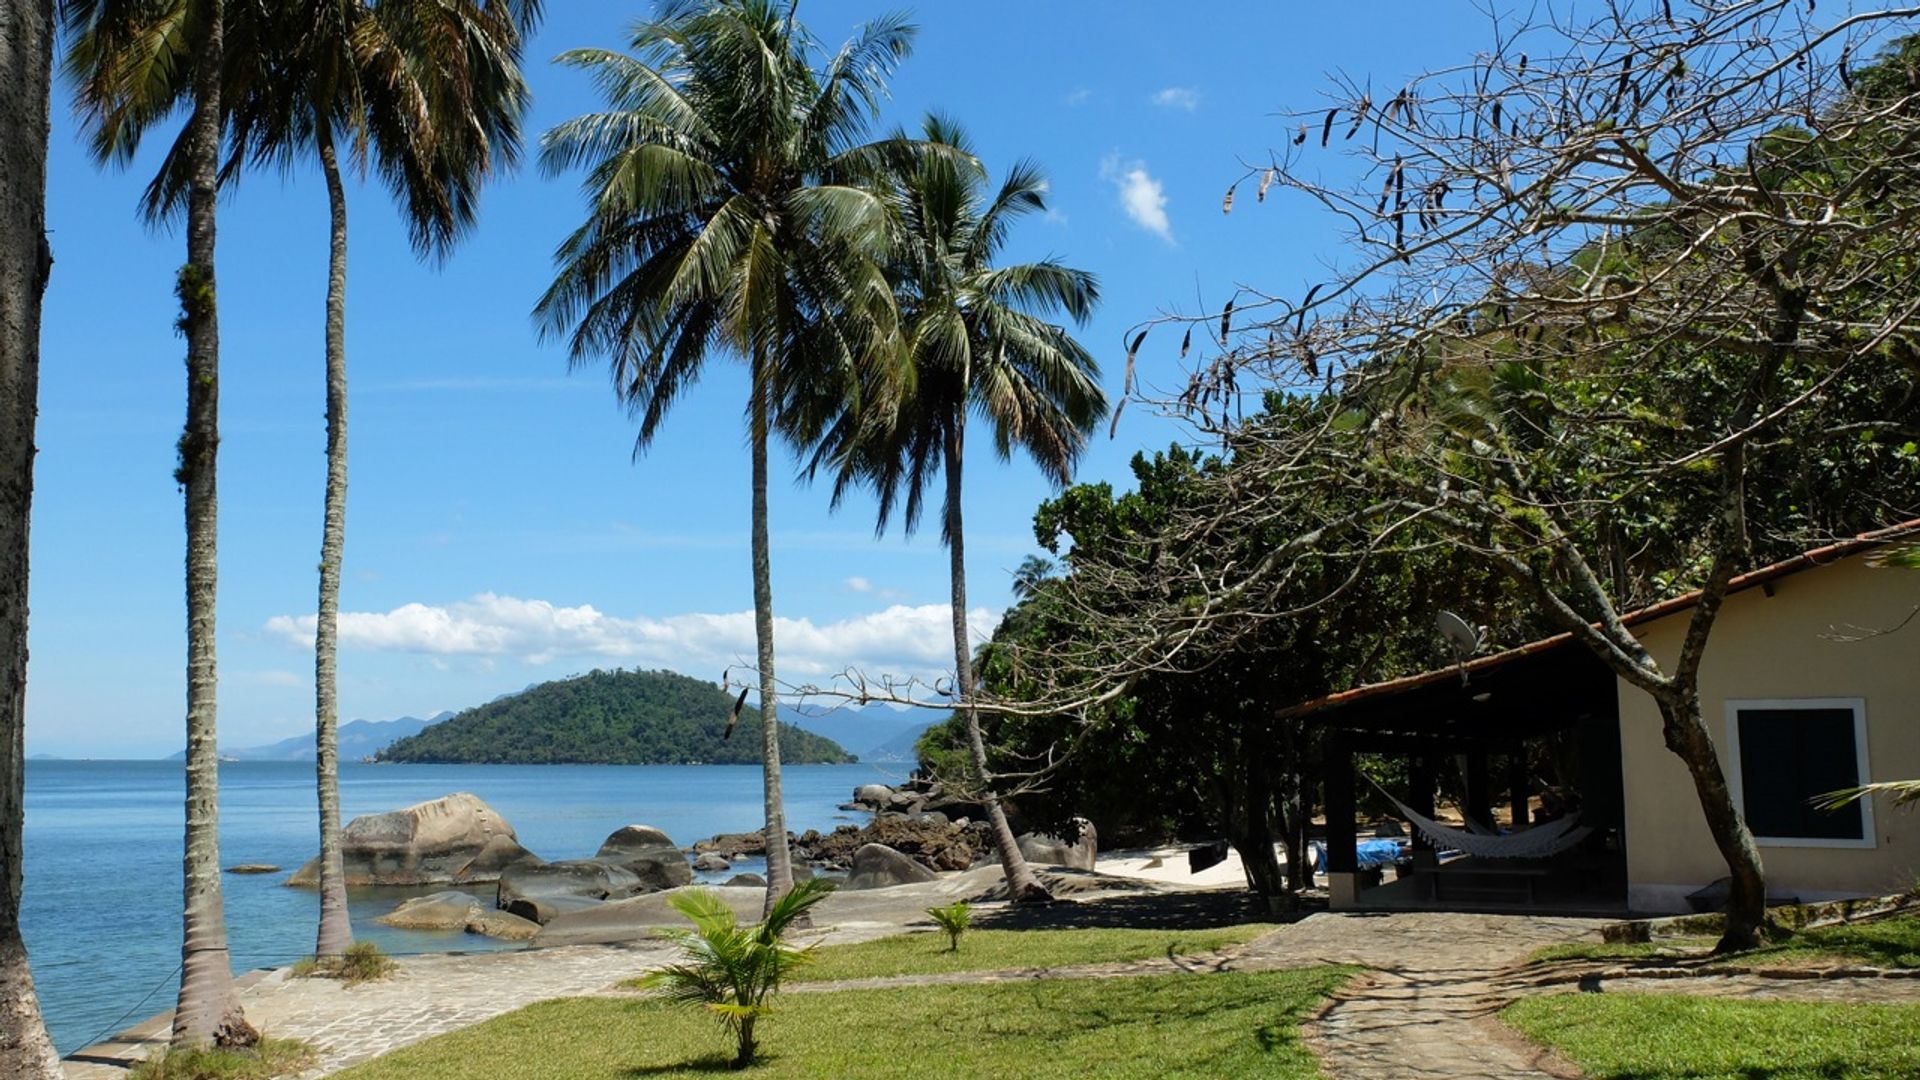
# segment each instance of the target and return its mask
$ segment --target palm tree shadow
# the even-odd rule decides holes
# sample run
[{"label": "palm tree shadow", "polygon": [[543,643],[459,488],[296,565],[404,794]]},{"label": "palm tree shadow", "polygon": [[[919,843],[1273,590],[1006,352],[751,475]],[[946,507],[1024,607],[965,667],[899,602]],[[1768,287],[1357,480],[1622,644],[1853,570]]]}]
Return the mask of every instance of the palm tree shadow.
[{"label": "palm tree shadow", "polygon": [[[724,1055],[711,1055],[697,1059],[669,1064],[630,1067],[620,1075],[630,1078],[640,1078],[686,1072],[715,1073],[746,1072],[734,1068],[731,1057]],[[768,1055],[761,1055],[756,1062],[756,1067],[765,1065],[775,1059]]]}]

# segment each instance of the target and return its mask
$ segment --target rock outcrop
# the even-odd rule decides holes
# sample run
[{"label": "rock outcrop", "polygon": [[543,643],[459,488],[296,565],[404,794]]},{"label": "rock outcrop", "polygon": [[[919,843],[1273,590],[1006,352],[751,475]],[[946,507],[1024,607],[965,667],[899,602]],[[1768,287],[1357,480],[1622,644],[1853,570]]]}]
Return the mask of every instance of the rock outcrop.
[{"label": "rock outcrop", "polygon": [[1028,862],[1084,870],[1095,870],[1098,846],[1096,829],[1086,818],[1077,817],[1070,820],[1068,831],[1071,840],[1048,834],[1026,834],[1019,837],[1018,842],[1021,853]]},{"label": "rock outcrop", "polygon": [[937,877],[932,871],[901,852],[881,844],[869,843],[858,849],[853,855],[850,873],[845,887],[854,890],[882,888],[895,885],[932,881]]},{"label": "rock outcrop", "polygon": [[458,891],[444,891],[403,901],[394,911],[374,919],[379,924],[401,929],[422,930],[458,930],[466,928],[470,920],[482,914],[486,907],[480,898],[469,893]]},{"label": "rock outcrop", "polygon": [[496,895],[498,908],[507,911],[516,900],[547,901],[570,898],[599,901],[624,898],[651,890],[634,874],[621,867],[597,860],[566,860],[550,863],[521,865],[510,868],[500,876]]},{"label": "rock outcrop", "polygon": [[627,825],[612,834],[603,842],[594,860],[615,865],[637,876],[642,883],[654,890],[670,889],[690,884],[694,877],[685,855],[664,832],[646,825]]},{"label": "rock outcrop", "polygon": [[478,911],[464,926],[466,932],[503,940],[526,941],[535,937],[541,929],[540,923],[503,911]]},{"label": "rock outcrop", "polygon": [[[495,882],[508,867],[541,861],[519,844],[511,824],[476,796],[468,793],[457,793],[399,810],[354,818],[343,831],[342,848],[347,886],[407,886]],[[318,884],[318,859],[308,862],[288,880],[287,885],[311,887]]]}]

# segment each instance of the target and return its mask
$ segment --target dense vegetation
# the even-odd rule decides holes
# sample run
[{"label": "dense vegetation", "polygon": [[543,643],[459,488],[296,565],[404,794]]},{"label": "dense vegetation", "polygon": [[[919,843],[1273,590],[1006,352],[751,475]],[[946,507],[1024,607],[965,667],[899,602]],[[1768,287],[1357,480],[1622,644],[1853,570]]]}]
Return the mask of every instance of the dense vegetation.
[{"label": "dense vegetation", "polygon": [[[726,735],[735,699],[714,684],[671,672],[614,669],[540,684],[466,711],[392,745],[376,757],[378,761],[414,763],[551,764],[760,764],[760,715],[757,709],[743,709],[730,739]],[[780,733],[782,759],[797,764],[854,762],[856,758],[832,741],[784,723]]]}]

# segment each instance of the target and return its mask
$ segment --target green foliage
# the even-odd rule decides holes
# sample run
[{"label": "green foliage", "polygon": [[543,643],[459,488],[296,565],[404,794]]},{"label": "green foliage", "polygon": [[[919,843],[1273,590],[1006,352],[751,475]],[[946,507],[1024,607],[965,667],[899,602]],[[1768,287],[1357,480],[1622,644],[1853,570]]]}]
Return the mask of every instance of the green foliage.
[{"label": "green foliage", "polygon": [[962,935],[970,928],[972,921],[971,906],[963,901],[958,901],[950,905],[930,907],[926,909],[926,913],[949,938],[949,947],[947,951],[957,953]]},{"label": "green foliage", "polygon": [[1912,1036],[1920,1027],[1920,1006],[1821,1002],[1749,1001],[1661,994],[1572,994],[1525,997],[1507,1008],[1501,1018],[1521,1032],[1572,1059],[1588,1077],[1646,1080],[1833,1080],[1893,1080],[1920,1075],[1920,1045]]},{"label": "green foliage", "polygon": [[262,1080],[295,1074],[313,1063],[318,1058],[314,1047],[296,1040],[263,1037],[256,1046],[246,1049],[163,1049],[133,1067],[127,1074],[128,1080]]},{"label": "green foliage", "polygon": [[297,978],[319,977],[337,979],[349,987],[385,979],[398,969],[396,961],[384,954],[376,943],[369,941],[360,941],[348,947],[343,955],[332,957],[307,957],[295,964],[291,974]]},{"label": "green foliage", "polygon": [[[1299,1037],[1298,1024],[1352,974],[1350,968],[1318,967],[1299,970],[920,987],[791,995],[781,1003],[781,1023],[767,1031],[761,1073],[776,1077],[940,1077],[944,1080],[1156,1080],[1172,1076],[1268,1080],[1319,1080],[1319,1063]],[[699,1078],[727,1068],[730,1058],[716,1051],[711,1027],[695,1015],[648,1000],[579,998],[544,1002],[450,1034],[407,1046],[337,1075],[339,1080],[438,1080],[471,1076],[481,1062],[489,1080],[630,1080],[642,1076]]]},{"label": "green foliage", "polygon": [[808,959],[806,952],[782,941],[785,933],[801,916],[833,890],[833,885],[820,878],[801,882],[777,900],[762,922],[741,928],[732,909],[711,890],[699,889],[676,896],[671,905],[694,924],[693,930],[668,930],[664,934],[679,945],[683,959],[644,977],[638,985],[655,992],[669,1004],[707,1009],[737,1040],[736,1068],[752,1064],[756,1054],[755,1023],[771,1011],[770,1001],[786,975]]},{"label": "green foliage", "polygon": [[[760,715],[757,709],[745,708],[730,739],[725,736],[735,700],[716,685],[672,672],[614,669],[545,683],[466,711],[391,745],[378,756],[381,761],[420,763],[599,764],[759,764],[761,755]],[[796,764],[852,762],[857,759],[833,742],[783,722],[780,731],[783,760]]]}]

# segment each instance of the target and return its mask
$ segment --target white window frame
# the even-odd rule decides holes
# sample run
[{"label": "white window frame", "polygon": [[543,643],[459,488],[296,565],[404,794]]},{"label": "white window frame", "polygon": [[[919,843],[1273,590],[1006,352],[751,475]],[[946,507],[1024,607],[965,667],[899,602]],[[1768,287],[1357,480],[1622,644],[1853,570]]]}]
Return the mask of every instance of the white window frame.
[{"label": "white window frame", "polygon": [[[1856,750],[1856,770],[1860,785],[1870,783],[1866,704],[1864,697],[1809,698],[1727,699],[1725,705],[1727,735],[1725,769],[1736,810],[1745,820],[1744,797],[1739,734],[1739,715],[1742,710],[1784,710],[1849,709],[1853,713]],[[1863,798],[1855,804],[1860,808],[1863,839],[1846,839],[1754,836],[1755,844],[1768,847],[1871,849],[1878,848],[1872,798]]]}]

